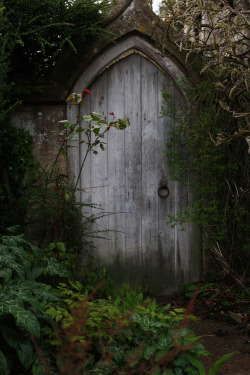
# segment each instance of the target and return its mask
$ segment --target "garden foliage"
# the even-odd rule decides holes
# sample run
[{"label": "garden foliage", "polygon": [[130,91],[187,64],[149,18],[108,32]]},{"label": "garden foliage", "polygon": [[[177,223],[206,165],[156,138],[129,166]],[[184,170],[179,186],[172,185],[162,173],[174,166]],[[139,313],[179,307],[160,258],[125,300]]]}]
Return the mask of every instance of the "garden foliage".
[{"label": "garden foliage", "polygon": [[40,281],[42,277],[60,277],[65,279],[70,276],[69,272],[53,258],[47,258],[41,250],[27,242],[22,234],[17,234],[20,228],[16,227],[8,228],[8,235],[2,235],[0,238],[0,298],[1,302],[0,313],[0,338],[1,343],[0,356],[0,371],[1,375],[13,374],[17,371],[29,370],[32,368],[34,372],[40,367],[37,354],[31,340],[31,335],[42,343],[44,339],[44,333],[43,331],[46,326],[51,326],[52,322],[48,314],[45,313],[44,303],[55,301],[59,299],[59,292],[49,284]]},{"label": "garden foliage", "polygon": [[[175,375],[182,374],[205,375],[204,369],[199,360],[199,356],[210,354],[197,342],[198,338],[185,326],[184,321],[196,318],[187,315],[183,309],[176,309],[170,310],[170,305],[161,307],[157,305],[155,300],[144,300],[142,293],[137,294],[128,290],[122,298],[95,299],[93,294],[88,294],[79,283],[71,283],[70,287],[65,284],[61,284],[60,289],[64,300],[56,304],[48,304],[47,312],[58,323],[58,327],[54,334],[51,330],[50,341],[55,347],[56,371],[60,374],[142,374]],[[231,355],[227,355],[212,367],[209,374],[214,374]]]},{"label": "garden foliage", "polygon": [[[0,293],[1,297],[0,322],[1,347],[0,354],[0,375],[18,374],[22,372],[35,375],[48,374],[123,374],[167,374],[171,375],[186,374],[201,375],[206,374],[199,360],[200,355],[209,354],[197,340],[193,333],[182,324],[193,317],[187,315],[183,309],[169,310],[171,305],[159,307],[154,300],[144,300],[143,295],[127,291],[124,296],[100,298],[96,298],[100,285],[94,290],[90,286],[75,282],[67,282],[68,272],[53,258],[48,258],[36,247],[27,242],[22,234],[18,234],[19,228],[15,227],[8,230],[8,235],[1,236],[0,251]],[[226,355],[212,367],[209,374],[213,375],[231,355]],[[51,277],[63,277],[64,281],[57,289],[51,287]]]},{"label": "garden foliage", "polygon": [[80,43],[83,48],[90,39],[96,34],[106,35],[101,26],[101,22],[110,5],[108,1],[101,1],[78,0],[74,1],[62,0],[31,1],[27,0],[11,1],[0,0],[0,126],[0,203],[3,213],[0,224],[0,231],[9,226],[22,223],[25,210],[20,198],[28,194],[27,189],[24,188],[23,179],[25,172],[30,171],[33,160],[31,151],[32,143],[29,135],[22,130],[13,129],[10,125],[9,116],[15,107],[21,104],[20,98],[24,94],[32,94],[22,80],[21,85],[17,81],[23,76],[34,77],[34,81],[47,74],[55,64],[67,45],[76,54],[76,46]]},{"label": "garden foliage", "polygon": [[238,124],[235,119],[222,109],[219,103],[219,95],[210,80],[204,80],[203,82],[192,86],[185,83],[180,83],[181,88],[187,93],[186,105],[181,109],[175,110],[173,99],[168,94],[164,92],[163,114],[169,116],[173,119],[173,125],[168,135],[167,142],[167,153],[172,171],[172,178],[185,184],[189,183],[193,191],[193,195],[187,207],[175,217],[168,216],[168,223],[172,225],[178,224],[185,229],[185,225],[192,220],[202,228],[203,244],[224,275],[229,274],[238,282],[246,279],[249,271],[249,261],[248,257],[250,232],[249,214],[249,159],[248,148],[244,138],[239,137],[233,142],[226,142],[216,147],[213,141],[219,132],[224,133],[237,129]]}]

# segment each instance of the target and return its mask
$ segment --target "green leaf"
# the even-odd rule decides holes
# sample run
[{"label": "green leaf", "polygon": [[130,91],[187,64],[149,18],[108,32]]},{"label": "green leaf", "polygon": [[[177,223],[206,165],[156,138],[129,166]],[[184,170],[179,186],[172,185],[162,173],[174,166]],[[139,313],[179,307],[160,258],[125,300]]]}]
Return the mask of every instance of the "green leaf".
[{"label": "green leaf", "polygon": [[94,112],[91,112],[91,115],[99,118],[98,119],[98,121],[101,117],[102,119],[102,115],[98,113]]},{"label": "green leaf", "polygon": [[0,272],[0,278],[3,278],[5,283],[8,283],[11,278],[12,274],[12,272],[10,268],[4,268],[6,269],[1,269]]},{"label": "green leaf", "polygon": [[[92,116],[92,121],[99,122],[100,120],[100,118],[96,116]],[[99,128],[101,125],[100,123]]]},{"label": "green leaf", "polygon": [[47,271],[51,276],[53,275],[57,275],[63,277],[70,278],[70,274],[68,270],[62,265],[54,258],[49,258],[48,261],[47,267]]},{"label": "green leaf", "polygon": [[17,351],[19,359],[25,369],[29,369],[35,357],[35,354],[32,346],[30,341],[26,341],[19,346],[21,346],[20,350]]},{"label": "green leaf", "polygon": [[80,133],[84,131],[84,129],[80,127],[76,130],[76,133]]},{"label": "green leaf", "polygon": [[231,358],[234,353],[230,353],[223,356],[223,357],[214,363],[214,364],[209,371],[209,375],[215,375],[217,372],[227,360]]},{"label": "green leaf", "polygon": [[91,122],[92,120],[92,116],[90,115],[85,115],[81,117],[83,118],[82,119],[86,121],[87,122]]},{"label": "green leaf", "polygon": [[50,243],[48,246],[48,250],[50,251],[56,248],[56,243],[54,242]]},{"label": "green leaf", "polygon": [[32,335],[37,338],[41,337],[40,336],[40,326],[38,321],[36,317],[32,312],[22,309],[18,309],[15,314],[13,314],[15,318],[17,326],[24,328]]},{"label": "green leaf", "polygon": [[6,229],[6,233],[9,235],[13,235],[17,236],[21,234],[22,234],[22,227],[19,225],[14,225],[16,226],[9,227]]},{"label": "green leaf", "polygon": [[44,266],[38,265],[36,266],[34,266],[31,271],[30,274],[30,278],[31,280],[35,280],[40,276],[41,276],[44,270]]},{"label": "green leaf", "polygon": [[22,247],[18,246],[19,247],[15,246],[12,246],[8,249],[12,250],[10,251],[17,256],[19,256],[21,260],[26,259],[27,259],[28,255],[26,251]]},{"label": "green leaf", "polygon": [[145,348],[144,353],[144,358],[147,360],[149,360],[156,351],[157,350],[157,346],[149,346]]},{"label": "green leaf", "polygon": [[102,144],[100,144],[100,149],[101,147],[102,151],[105,151],[104,145]]},{"label": "green leaf", "polygon": [[60,123],[64,123],[65,124],[70,122],[67,120],[62,120],[58,121]]},{"label": "green leaf", "polygon": [[199,370],[199,375],[206,375],[205,369],[204,368],[201,362],[190,354],[186,353],[182,356],[186,358],[187,358],[192,365]]},{"label": "green leaf", "polygon": [[7,361],[4,355],[0,349],[0,365],[1,375],[7,375],[11,372],[10,371],[8,368]]},{"label": "green leaf", "polygon": [[165,351],[167,350],[161,350],[157,352],[155,356],[155,361],[157,362],[165,356],[167,352]]},{"label": "green leaf", "polygon": [[40,362],[38,359],[33,363],[32,368],[32,375],[44,375],[44,367]]},{"label": "green leaf", "polygon": [[66,247],[64,243],[62,242],[57,242],[56,247],[57,245],[57,248],[59,251],[64,253],[65,251],[66,253]]}]

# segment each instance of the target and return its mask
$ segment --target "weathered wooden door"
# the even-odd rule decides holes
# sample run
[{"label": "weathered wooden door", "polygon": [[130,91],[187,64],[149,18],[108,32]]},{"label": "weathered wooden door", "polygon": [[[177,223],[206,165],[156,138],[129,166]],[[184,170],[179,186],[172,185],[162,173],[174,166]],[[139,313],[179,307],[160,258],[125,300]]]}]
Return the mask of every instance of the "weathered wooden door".
[{"label": "weathered wooden door", "polygon": [[[167,158],[164,152],[166,135],[173,120],[161,116],[162,94],[163,90],[175,97],[176,105],[180,105],[183,99],[174,86],[173,80],[151,61],[136,52],[119,60],[103,71],[88,88],[92,91],[92,96],[86,96],[82,114],[88,114],[91,110],[100,113],[112,120],[111,111],[117,117],[129,117],[131,124],[124,132],[113,129],[107,133],[105,152],[99,151],[98,155],[91,154],[85,164],[80,183],[82,201],[100,204],[100,210],[94,210],[100,217],[93,226],[93,230],[100,231],[97,235],[108,239],[94,238],[96,247],[95,254],[110,271],[118,282],[128,282],[133,285],[139,285],[155,293],[164,293],[175,288],[184,281],[188,281],[192,268],[190,261],[191,252],[190,235],[190,227],[184,232],[179,232],[177,228],[171,228],[166,224],[167,214],[174,215],[188,202],[188,190],[171,181]],[[85,145],[80,146],[80,164],[85,152]]]}]

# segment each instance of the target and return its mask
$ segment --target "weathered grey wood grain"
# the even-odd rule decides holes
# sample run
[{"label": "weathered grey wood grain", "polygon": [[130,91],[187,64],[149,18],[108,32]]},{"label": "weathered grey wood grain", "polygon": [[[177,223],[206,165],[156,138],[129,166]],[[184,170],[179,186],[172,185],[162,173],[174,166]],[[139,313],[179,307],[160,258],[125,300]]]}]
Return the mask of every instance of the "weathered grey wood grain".
[{"label": "weathered grey wood grain", "polygon": [[[168,292],[175,288],[175,268],[176,264],[175,237],[175,229],[168,226],[166,226],[167,215],[175,216],[175,181],[171,180],[171,176],[172,172],[170,170],[168,160],[165,152],[166,150],[166,142],[168,134],[173,124],[172,118],[165,116],[163,117],[161,113],[162,107],[162,91],[167,92],[175,103],[175,90],[173,81],[169,76],[167,80],[161,72],[158,77],[158,109],[157,126],[160,142],[158,151],[159,163],[158,168],[160,175],[158,182],[158,187],[166,185],[169,191],[168,197],[162,197],[158,195],[158,251],[159,267],[162,271],[160,272],[162,285],[164,286],[166,292]],[[164,290],[161,291],[164,295]]]},{"label": "weathered grey wood grain", "polygon": [[[125,210],[126,254],[127,262],[134,264],[142,264],[142,258],[141,250],[142,236],[141,213],[142,209],[141,182],[142,160],[141,137],[142,122],[141,103],[141,57],[137,55],[132,55],[126,63],[125,75],[124,79],[125,83],[125,90],[124,90],[126,114],[130,119],[131,124],[130,128],[126,130],[125,145],[125,183],[126,187],[125,194],[126,198],[125,205]],[[136,278],[133,276],[134,270],[127,267],[128,280]]]},{"label": "weathered grey wood grain", "polygon": [[[171,118],[161,117],[162,90],[166,91],[175,98],[176,105],[181,105],[183,98],[181,93],[175,87],[173,80],[148,59],[138,54],[134,54],[126,57],[112,65],[100,75],[96,79],[89,87],[92,93],[86,104],[86,109],[103,114],[111,121],[110,112],[114,112],[116,118],[129,116],[131,124],[125,131],[110,130],[105,139],[107,143],[105,152],[100,151],[98,155],[91,154],[81,177],[81,198],[100,205],[105,215],[94,223],[92,229],[96,231],[108,231],[105,235],[108,239],[95,239],[95,254],[102,264],[106,265],[118,282],[128,282],[132,285],[138,285],[155,293],[162,294],[175,289],[181,282],[190,280],[190,238],[192,226],[184,233],[166,225],[166,214],[175,215],[182,210],[189,198],[188,189],[170,180],[170,172],[165,151],[165,139],[172,123]],[[169,197],[159,197],[158,188],[163,185],[168,185]],[[80,146],[80,157],[78,163],[82,160],[85,146]]]}]

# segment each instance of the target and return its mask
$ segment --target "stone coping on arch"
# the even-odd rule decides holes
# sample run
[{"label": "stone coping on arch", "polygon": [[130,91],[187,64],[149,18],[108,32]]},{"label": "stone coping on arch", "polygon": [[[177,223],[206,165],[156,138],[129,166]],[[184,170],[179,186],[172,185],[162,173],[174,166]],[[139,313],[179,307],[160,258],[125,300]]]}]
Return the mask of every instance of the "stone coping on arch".
[{"label": "stone coping on arch", "polygon": [[157,63],[144,53],[137,49],[133,48],[125,52],[121,55],[119,56],[115,59],[99,72],[98,76],[102,74],[105,70],[109,68],[114,64],[130,55],[134,54],[138,54],[147,59],[152,63],[158,67],[165,75],[166,73]]},{"label": "stone coping on arch", "polygon": [[88,66],[78,79],[70,92],[82,92],[82,90],[90,86],[90,85],[95,79],[98,76],[109,67],[118,61],[134,53],[137,53],[148,59],[175,82],[186,79],[187,78],[185,74],[169,56],[163,56],[159,50],[142,37],[134,35],[120,42],[108,49],[98,56],[90,66]]}]

